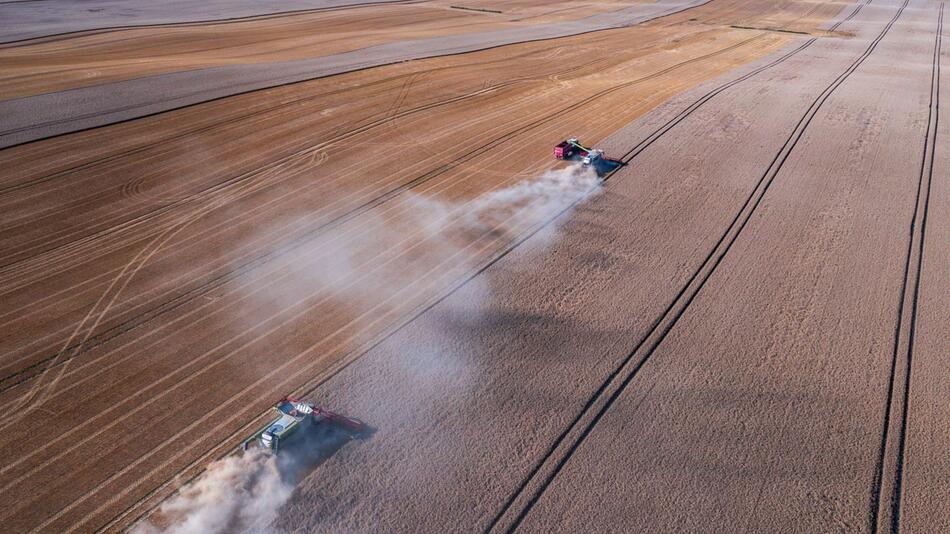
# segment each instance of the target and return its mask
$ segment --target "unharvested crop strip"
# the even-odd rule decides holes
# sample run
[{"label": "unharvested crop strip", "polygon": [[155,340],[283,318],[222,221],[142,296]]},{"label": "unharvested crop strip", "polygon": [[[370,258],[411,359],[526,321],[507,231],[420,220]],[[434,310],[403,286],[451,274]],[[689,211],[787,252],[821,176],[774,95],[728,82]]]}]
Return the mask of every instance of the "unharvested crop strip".
[{"label": "unharvested crop strip", "polygon": [[[902,500],[903,474],[908,419],[918,303],[920,294],[925,241],[939,120],[940,78],[940,63],[942,40],[944,4],[940,4],[933,55],[931,89],[927,124],[913,211],[911,217],[899,298],[879,449],[875,473],[872,483],[869,513],[870,532],[887,531],[896,534],[900,531],[900,516]],[[892,428],[891,414],[895,401],[894,394],[899,363],[904,376],[900,393],[900,422],[896,428]],[[895,432],[897,443],[893,466],[889,466],[888,443]],[[893,470],[887,489],[890,498],[883,499],[885,466]]]},{"label": "unharvested crop strip", "polygon": [[[496,530],[514,504],[570,435],[604,395],[612,383],[627,368],[627,373],[598,410],[556,461],[550,471],[533,492],[512,522],[504,530],[511,532],[517,529],[543,494],[593,429],[632,381],[685,312],[728,253],[761,202],[772,183],[818,111],[836,89],[867,59],[898,19],[908,4],[906,0],[892,18],[862,54],[840,75],[819,94],[801,118],[795,128],[763,174],[727,229],[699,267],[660,316],[623,361],[605,380],[568,427],[562,432],[545,455],[493,519],[485,531]],[[652,142],[648,136],[646,145],[635,147],[625,158],[633,158]],[[802,48],[811,44],[816,39],[810,39]],[[674,116],[671,122],[683,119]]]},{"label": "unharvested crop strip", "polygon": [[[718,50],[680,62],[650,74],[602,90],[574,103],[563,107],[491,140],[428,172],[390,189],[350,210],[303,233],[287,243],[284,247],[259,256],[176,297],[91,337],[84,343],[71,345],[64,350],[43,357],[29,366],[0,378],[0,392],[32,379],[51,368],[43,364],[53,361],[60,365],[156,317],[179,307],[226,282],[291,251],[334,228],[339,226],[409,190],[417,187],[448,171],[489,151],[517,136],[542,125],[554,118],[587,105],[597,99],[635,84],[659,77],[685,65],[704,60],[745,45],[762,37],[758,35]],[[382,118],[375,125],[384,124],[390,119]],[[71,353],[67,358],[57,358],[66,352]],[[23,373],[31,373],[24,377]]]},{"label": "unharvested crop strip", "polygon": [[790,30],[782,28],[762,27],[757,27],[738,25],[730,25],[731,28],[739,29],[752,30],[775,32],[795,34],[802,35],[810,35],[810,33],[804,31]]}]

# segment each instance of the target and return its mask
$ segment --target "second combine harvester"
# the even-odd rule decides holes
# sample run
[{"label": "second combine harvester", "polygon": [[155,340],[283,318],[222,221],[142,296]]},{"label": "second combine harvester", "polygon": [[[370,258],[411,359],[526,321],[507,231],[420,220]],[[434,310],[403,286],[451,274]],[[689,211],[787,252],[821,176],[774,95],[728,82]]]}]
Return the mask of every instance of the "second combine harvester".
[{"label": "second combine harvester", "polygon": [[580,144],[577,138],[573,137],[565,140],[554,147],[554,155],[556,159],[571,159],[574,155],[578,155],[584,165],[595,165],[598,161],[602,159],[604,154],[602,150],[592,149],[586,147]]}]

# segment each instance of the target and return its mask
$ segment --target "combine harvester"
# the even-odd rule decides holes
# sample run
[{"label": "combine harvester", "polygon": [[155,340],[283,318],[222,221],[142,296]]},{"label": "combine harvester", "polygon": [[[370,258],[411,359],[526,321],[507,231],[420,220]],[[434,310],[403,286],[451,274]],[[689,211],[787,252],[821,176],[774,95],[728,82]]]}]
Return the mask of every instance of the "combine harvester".
[{"label": "combine harvester", "polygon": [[556,159],[566,160],[570,160],[577,156],[584,165],[593,166],[600,173],[605,170],[611,170],[616,167],[624,164],[620,161],[606,158],[602,150],[588,148],[580,144],[576,137],[571,137],[561,142],[554,147],[554,155]]},{"label": "combine harvester", "polygon": [[279,414],[277,418],[243,442],[242,447],[245,451],[255,442],[262,448],[276,454],[288,439],[296,435],[299,436],[320,428],[330,429],[342,432],[351,439],[356,439],[364,435],[367,429],[366,425],[361,421],[318,408],[311,404],[303,402],[287,397],[272,408]]}]

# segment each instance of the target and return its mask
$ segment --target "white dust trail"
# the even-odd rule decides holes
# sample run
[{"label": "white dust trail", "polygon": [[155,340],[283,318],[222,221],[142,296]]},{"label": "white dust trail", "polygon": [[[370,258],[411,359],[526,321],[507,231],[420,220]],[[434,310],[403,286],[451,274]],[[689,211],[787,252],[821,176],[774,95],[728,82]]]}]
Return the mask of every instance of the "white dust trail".
[{"label": "white dust trail", "polygon": [[277,465],[277,457],[256,448],[240,456],[232,455],[212,463],[199,479],[187,486],[160,507],[158,514],[167,524],[163,529],[148,523],[141,523],[133,530],[133,534],[154,534],[160,532],[171,534],[211,534],[227,532],[239,532],[262,533],[268,532],[281,507],[290,498],[294,487],[282,477]]},{"label": "white dust trail", "polygon": [[[380,300],[417,281],[433,265],[450,258],[463,257],[467,238],[488,232],[513,239],[520,232],[546,222],[596,189],[601,180],[591,168],[575,165],[566,169],[547,172],[537,178],[485,193],[467,201],[448,202],[416,194],[404,194],[399,197],[398,216],[367,214],[359,219],[361,232],[321,243],[319,255],[306,257],[307,268],[302,275],[282,278],[280,292],[269,292],[267,304],[283,309],[301,296],[325,289],[341,302],[355,303]],[[143,521],[133,529],[134,534],[185,534],[235,532],[268,533],[282,508],[290,498],[300,476],[308,471],[307,460],[293,459],[283,452],[279,458],[254,449],[239,456],[230,456],[212,463],[199,479],[184,487],[158,510],[156,520],[162,527]],[[419,247],[425,250],[424,260],[417,263],[394,263],[391,268],[365,267],[382,251],[394,258],[412,254]],[[467,301],[466,311],[477,314],[480,304]],[[416,377],[435,376],[432,369],[417,370]],[[535,239],[531,245],[543,247],[549,243]],[[437,367],[439,360],[425,362],[426,367]],[[263,309],[265,303],[257,302],[257,309]]]}]

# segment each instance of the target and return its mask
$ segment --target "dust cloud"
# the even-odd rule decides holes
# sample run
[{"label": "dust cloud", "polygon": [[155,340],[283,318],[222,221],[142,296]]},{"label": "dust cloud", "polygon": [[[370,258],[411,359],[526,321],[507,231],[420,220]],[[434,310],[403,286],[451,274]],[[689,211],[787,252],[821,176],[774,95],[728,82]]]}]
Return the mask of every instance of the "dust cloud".
[{"label": "dust cloud", "polygon": [[281,472],[277,463],[277,457],[259,449],[253,449],[243,454],[228,456],[211,464],[198,480],[184,488],[159,508],[158,515],[168,525],[159,527],[147,522],[139,524],[132,530],[133,534],[205,534],[229,532],[267,533],[281,507],[290,498],[294,487]]},{"label": "dust cloud", "polygon": [[[577,164],[564,169],[549,171],[536,178],[523,181],[508,187],[487,192],[466,200],[445,200],[418,193],[405,193],[387,203],[386,208],[361,214],[357,224],[344,228],[331,238],[319,243],[319,250],[300,253],[299,263],[309,267],[288,278],[281,295],[272,294],[278,308],[286,305],[285,295],[291,299],[323,289],[341,304],[360,306],[367,303],[379,303],[411,293],[416,287],[454,269],[455,274],[471,270],[479,259],[474,242],[483,245],[490,239],[510,240],[530,229],[548,221],[573,203],[596,191],[601,180],[593,169]],[[547,245],[537,235],[532,240],[532,247],[541,248]],[[556,232],[544,232],[545,237],[556,236]]]},{"label": "dust cloud", "polygon": [[[578,164],[479,195],[467,201],[450,202],[412,193],[401,195],[389,203],[397,206],[384,214],[368,213],[359,217],[359,231],[320,242],[317,256],[305,252],[307,268],[281,282],[288,298],[321,290],[333,295],[337,302],[348,305],[396,297],[402,291],[426,276],[426,270],[455,258],[464,269],[474,261],[465,254],[466,244],[476,237],[486,235],[515,238],[520,233],[544,223],[597,190],[601,180],[593,169]],[[281,508],[291,497],[297,483],[321,461],[320,455],[330,454],[343,443],[309,443],[315,438],[307,438],[304,448],[311,452],[283,453],[277,456],[254,448],[239,455],[232,455],[212,463],[200,477],[162,505],[153,518],[154,523],[141,522],[133,530],[134,534],[185,534],[235,532],[270,533]],[[420,381],[433,374],[417,369],[412,377]],[[421,366],[431,368],[450,363],[432,360]],[[283,297],[269,303],[279,307],[288,304]],[[543,241],[531,245],[543,247],[550,243]]]}]

